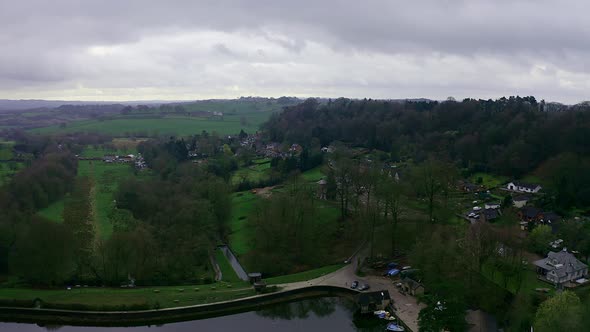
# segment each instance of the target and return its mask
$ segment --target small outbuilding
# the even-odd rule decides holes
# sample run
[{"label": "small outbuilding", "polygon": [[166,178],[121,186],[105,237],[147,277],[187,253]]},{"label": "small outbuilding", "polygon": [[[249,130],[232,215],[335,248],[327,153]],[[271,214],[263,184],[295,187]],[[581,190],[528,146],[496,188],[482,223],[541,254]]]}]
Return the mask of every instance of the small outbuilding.
[{"label": "small outbuilding", "polygon": [[357,303],[360,308],[361,314],[370,313],[379,310],[385,310],[391,303],[391,298],[389,293],[386,289],[381,291],[362,293],[357,296]]},{"label": "small outbuilding", "polygon": [[263,281],[262,280],[262,274],[258,272],[253,272],[255,273],[248,273],[248,278],[251,284],[255,284],[255,283]]},{"label": "small outbuilding", "polygon": [[410,278],[404,278],[401,283],[401,287],[403,291],[413,296],[424,294],[424,286],[420,283]]}]

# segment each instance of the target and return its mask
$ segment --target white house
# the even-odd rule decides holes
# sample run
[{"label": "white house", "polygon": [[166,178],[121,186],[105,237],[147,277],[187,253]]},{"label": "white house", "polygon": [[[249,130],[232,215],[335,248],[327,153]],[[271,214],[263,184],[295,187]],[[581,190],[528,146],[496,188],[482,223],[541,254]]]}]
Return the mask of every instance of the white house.
[{"label": "white house", "polygon": [[508,183],[506,187],[509,190],[518,192],[531,193],[538,193],[542,188],[540,185],[536,184],[532,184],[521,182],[514,181],[509,183]]}]

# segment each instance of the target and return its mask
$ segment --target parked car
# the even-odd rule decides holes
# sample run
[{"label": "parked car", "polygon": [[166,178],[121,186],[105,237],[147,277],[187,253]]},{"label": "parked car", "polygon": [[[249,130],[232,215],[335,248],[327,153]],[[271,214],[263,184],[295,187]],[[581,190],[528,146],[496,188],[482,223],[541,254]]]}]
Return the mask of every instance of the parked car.
[{"label": "parked car", "polygon": [[358,287],[359,283],[359,282],[355,280],[356,281],[353,281],[350,287],[352,288],[350,289],[356,289]]},{"label": "parked car", "polygon": [[402,271],[408,270],[412,268],[411,266],[404,266],[403,268],[402,266]]},{"label": "parked car", "polygon": [[362,291],[370,289],[370,286],[367,284],[362,284],[358,289],[358,290]]},{"label": "parked car", "polygon": [[386,272],[387,277],[388,276],[395,276],[400,273],[400,270],[398,269],[391,269]]},{"label": "parked car", "polygon": [[392,269],[397,267],[399,265],[395,262],[391,262],[387,264],[387,268]]}]

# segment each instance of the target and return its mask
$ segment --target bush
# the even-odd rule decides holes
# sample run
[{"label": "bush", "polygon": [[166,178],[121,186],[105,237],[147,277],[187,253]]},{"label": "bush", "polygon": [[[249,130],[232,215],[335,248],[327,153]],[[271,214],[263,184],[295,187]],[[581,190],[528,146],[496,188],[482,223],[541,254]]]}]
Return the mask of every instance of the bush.
[{"label": "bush", "polygon": [[34,300],[10,299],[0,299],[0,306],[7,307],[19,307],[28,308],[33,307],[35,306],[35,302]]}]

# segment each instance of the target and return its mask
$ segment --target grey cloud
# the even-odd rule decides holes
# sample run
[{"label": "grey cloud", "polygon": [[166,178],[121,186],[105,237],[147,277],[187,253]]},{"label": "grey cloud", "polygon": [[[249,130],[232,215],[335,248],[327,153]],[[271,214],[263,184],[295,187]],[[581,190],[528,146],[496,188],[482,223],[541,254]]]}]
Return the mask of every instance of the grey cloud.
[{"label": "grey cloud", "polygon": [[[584,0],[439,0],[417,1],[385,0],[280,1],[272,0],[220,0],[210,1],[176,0],[162,1],[128,0],[81,1],[77,0],[25,0],[0,2],[0,44],[4,46],[0,58],[0,86],[38,85],[49,90],[61,87],[50,82],[80,82],[132,89],[134,84],[158,87],[207,83],[222,88],[229,85],[274,81],[270,74],[262,78],[260,70],[249,70],[250,66],[264,63],[285,66],[273,67],[275,75],[297,76],[292,65],[301,64],[308,72],[299,79],[310,77],[318,84],[314,90],[335,93],[341,84],[342,92],[360,96],[372,94],[387,95],[387,89],[375,85],[388,85],[397,91],[408,92],[401,79],[387,71],[404,69],[394,64],[369,76],[333,79],[333,71],[342,71],[345,62],[367,72],[389,64],[372,63],[372,56],[385,56],[384,62],[409,58],[411,64],[431,71],[408,71],[423,78],[415,93],[423,87],[422,96],[450,94],[454,91],[502,93],[511,90],[544,93],[557,98],[562,95],[569,100],[588,99],[581,91],[587,86],[590,73],[590,21],[586,18],[590,5]],[[198,49],[198,45],[176,43],[150,46],[145,41],[163,37],[173,38],[186,34],[219,32],[229,40],[201,40],[210,51]],[[480,82],[465,84],[460,74],[443,68],[450,57],[461,57],[463,65],[475,68],[469,77]],[[133,47],[141,47],[147,52],[107,54],[101,57],[87,55],[91,46],[125,47],[125,52],[133,52]],[[201,75],[198,81],[178,77],[188,72]],[[292,80],[285,84],[307,92],[300,81]],[[224,73],[230,64],[242,71],[233,75]],[[329,55],[340,60],[340,64],[321,58]],[[262,84],[254,92],[272,92]],[[263,47],[255,44],[250,50],[248,43],[266,43],[260,39],[268,41]],[[546,66],[546,71],[533,71],[537,65]],[[430,83],[429,76],[447,81]],[[14,92],[2,87],[2,97]],[[569,79],[576,79],[572,88]],[[138,61],[127,61],[133,56]],[[433,65],[437,60],[441,67]]]}]

